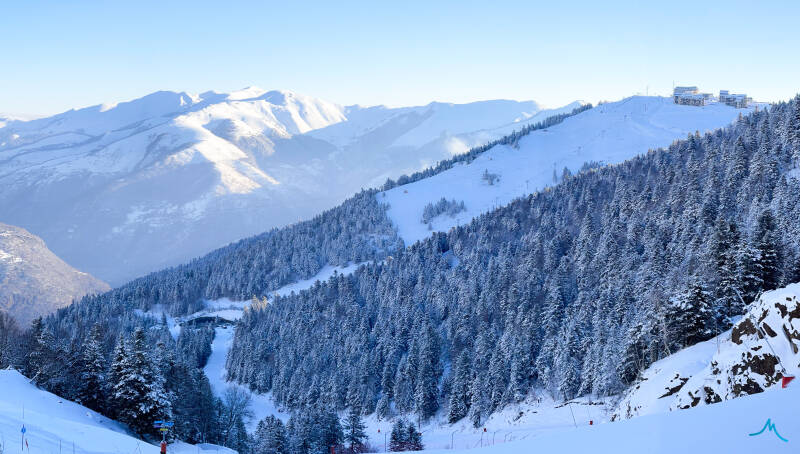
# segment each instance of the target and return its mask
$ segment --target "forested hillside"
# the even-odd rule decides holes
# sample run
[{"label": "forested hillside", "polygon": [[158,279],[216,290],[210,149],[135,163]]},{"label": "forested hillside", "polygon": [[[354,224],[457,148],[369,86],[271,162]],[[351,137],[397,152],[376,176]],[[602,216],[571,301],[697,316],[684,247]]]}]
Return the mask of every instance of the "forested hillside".
[{"label": "forested hillside", "polygon": [[730,127],[702,136],[697,135],[618,165],[592,170],[564,180],[559,186],[512,203],[469,224],[398,251],[390,259],[363,267],[351,276],[341,276],[299,294],[281,298],[245,313],[227,362],[230,377],[272,395],[291,409],[322,403],[338,409],[355,406],[382,414],[415,412],[426,418],[444,408],[453,422],[468,415],[475,424],[506,403],[518,401],[534,389],[569,398],[586,393],[605,395],[619,392],[653,361],[729,327],[732,320],[759,291],[799,280],[800,182],[795,178],[800,144],[800,97],[743,118]]},{"label": "forested hillside", "polygon": [[313,276],[325,265],[342,265],[346,263],[380,259],[402,246],[385,214],[385,208],[376,201],[373,191],[362,191],[339,206],[309,220],[239,241],[186,264],[147,275],[102,295],[84,298],[78,305],[65,311],[57,318],[69,318],[92,307],[103,312],[116,305],[113,310],[149,309],[155,305],[162,305],[167,312],[176,315],[184,315],[202,309],[202,298],[213,299],[227,297],[236,300],[247,300],[256,295],[263,295],[286,284]]}]

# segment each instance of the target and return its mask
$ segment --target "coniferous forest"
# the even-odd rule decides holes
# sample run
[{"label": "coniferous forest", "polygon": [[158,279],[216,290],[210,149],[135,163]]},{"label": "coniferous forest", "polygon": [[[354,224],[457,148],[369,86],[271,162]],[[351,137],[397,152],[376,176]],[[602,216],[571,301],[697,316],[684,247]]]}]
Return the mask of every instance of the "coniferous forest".
[{"label": "coniferous forest", "polygon": [[800,279],[800,182],[795,176],[800,148],[800,103],[797,99],[739,119],[733,126],[704,136],[697,135],[619,165],[585,171],[553,188],[517,201],[444,234],[437,234],[379,262],[362,267],[351,276],[339,276],[308,291],[262,303],[244,315],[227,361],[230,378],[267,393],[289,408],[304,408],[322,402],[336,410],[354,406],[382,415],[416,413],[427,419],[443,408],[452,422],[468,416],[476,425],[507,403],[519,401],[531,391],[566,398],[587,394],[608,395],[623,391],[647,365],[680,349],[725,330],[759,292]]}]

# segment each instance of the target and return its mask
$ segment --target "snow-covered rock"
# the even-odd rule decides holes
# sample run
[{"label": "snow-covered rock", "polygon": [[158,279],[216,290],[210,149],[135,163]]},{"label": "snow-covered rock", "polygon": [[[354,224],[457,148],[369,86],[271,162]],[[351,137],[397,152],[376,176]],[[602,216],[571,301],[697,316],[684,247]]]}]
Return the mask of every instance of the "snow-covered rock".
[{"label": "snow-covered rock", "polygon": [[209,92],[196,95],[180,92],[159,92],[128,102],[90,107],[30,121],[0,120],[0,220],[24,227],[47,241],[54,252],[71,264],[115,285],[148,272],[186,261],[235,240],[308,218],[334,206],[362,188],[378,186],[391,177],[413,172],[523,126],[572,107],[547,111],[534,102],[488,101],[462,105],[435,103],[425,106],[400,108],[343,106],[291,92],[250,88],[229,94]]},{"label": "snow-covered rock", "polygon": [[[630,389],[619,403],[613,417],[617,419],[711,404],[761,392],[772,387],[780,387],[782,376],[797,376],[800,370],[800,284],[791,284],[784,288],[763,293],[760,298],[749,306],[747,312],[730,330],[714,339],[692,346],[653,364],[643,373],[641,380]],[[799,387],[799,383],[790,383],[788,387]]]}]

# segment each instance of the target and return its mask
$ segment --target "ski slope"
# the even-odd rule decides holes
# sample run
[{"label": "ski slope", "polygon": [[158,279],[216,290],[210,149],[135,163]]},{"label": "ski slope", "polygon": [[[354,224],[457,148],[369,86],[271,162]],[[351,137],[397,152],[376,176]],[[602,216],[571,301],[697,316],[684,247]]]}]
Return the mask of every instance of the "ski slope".
[{"label": "ski slope", "polygon": [[[453,424],[448,424],[446,412],[442,411],[430,420],[420,424],[426,450],[441,450],[448,449],[464,450],[531,439],[549,432],[588,426],[590,422],[597,424],[608,421],[609,411],[612,407],[609,399],[601,400],[582,397],[571,400],[569,404],[549,398],[545,392],[536,393],[539,398],[531,396],[523,402],[509,405],[491,415],[478,429],[466,418]],[[389,435],[396,418],[379,421],[374,414],[364,418],[370,445],[382,453],[384,446],[384,434]],[[407,421],[418,423],[414,415],[408,415]]]},{"label": "ski slope", "polygon": [[129,435],[125,427],[116,422],[82,406],[35,387],[21,374],[12,370],[1,370],[0,375],[0,441],[5,444],[6,453],[19,452],[21,441],[21,430],[23,423],[26,428],[25,436],[31,453],[43,453],[72,452],[74,442],[74,453],[116,453],[157,452],[158,448]]},{"label": "ski slope", "polygon": [[[111,454],[138,454],[157,453],[159,448],[130,435],[125,426],[85,407],[38,388],[31,384],[27,378],[13,370],[0,370],[0,441],[1,451],[7,454],[19,452],[22,445],[28,442],[24,452],[31,454],[75,453],[80,454],[106,453]],[[211,444],[190,445],[182,442],[177,442],[168,446],[168,452],[176,454],[198,454],[202,453],[237,454],[234,450]],[[24,424],[26,431],[23,436],[21,430]]]},{"label": "ski slope", "polygon": [[[675,105],[670,98],[634,96],[618,102],[604,104],[567,119],[563,123],[544,130],[535,131],[520,140],[517,148],[506,145],[497,146],[482,154],[470,164],[460,165],[434,176],[377,194],[378,200],[389,204],[388,214],[407,246],[426,237],[433,231],[446,231],[488,211],[507,204],[516,198],[535,192],[555,183],[554,172],[560,177],[565,167],[575,174],[585,162],[597,161],[607,164],[619,163],[655,148],[668,146],[674,141],[697,131],[704,132],[725,126],[749,111],[717,103],[699,107]],[[424,206],[443,197],[449,200],[464,201],[467,209],[453,217],[444,215],[434,218],[430,228],[421,222]],[[499,175],[499,181],[490,185],[481,178],[486,171]]]},{"label": "ski slope", "polygon": [[[624,421],[574,428],[563,428],[516,441],[474,450],[458,449],[430,450],[431,453],[473,452],[479,454],[557,453],[626,454],[730,453],[800,453],[800,421],[797,410],[800,406],[800,385],[786,389],[775,388],[763,393],[708,406],[687,410],[649,415]],[[769,419],[780,435],[789,442],[782,441],[769,428],[757,435],[750,436],[762,430]]]}]

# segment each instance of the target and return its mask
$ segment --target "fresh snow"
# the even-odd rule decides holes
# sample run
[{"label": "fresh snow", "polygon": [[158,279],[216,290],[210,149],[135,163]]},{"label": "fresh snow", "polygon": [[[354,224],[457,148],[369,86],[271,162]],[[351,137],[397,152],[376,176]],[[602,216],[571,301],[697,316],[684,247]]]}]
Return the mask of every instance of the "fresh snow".
[{"label": "fresh snow", "polygon": [[[588,426],[590,421],[595,425],[607,421],[610,406],[608,401],[580,398],[572,400],[567,406],[563,402],[551,400],[543,391],[540,400],[532,396],[522,403],[509,405],[493,414],[478,428],[473,427],[472,423],[466,418],[454,424],[447,423],[445,414],[441,412],[429,422],[422,422],[421,429],[426,450],[450,449],[463,450],[501,444],[530,439],[552,431]],[[379,451],[383,453],[385,433],[387,442],[393,424],[397,418],[379,421],[374,414],[365,418],[370,444]],[[409,415],[408,421],[418,424],[414,415]]]},{"label": "fresh snow", "polygon": [[24,423],[30,453],[43,453],[72,452],[74,442],[74,453],[114,453],[157,452],[157,447],[148,444],[130,435],[124,426],[91,410],[35,387],[24,376],[13,370],[0,370],[0,377],[0,443],[4,444],[5,453],[18,452],[21,442],[21,429]]},{"label": "fresh snow", "polygon": [[212,390],[217,397],[223,397],[225,392],[229,388],[238,388],[248,393],[252,399],[250,408],[253,413],[253,418],[245,423],[249,432],[254,431],[259,421],[269,415],[274,415],[285,421],[288,420],[289,415],[280,411],[276,406],[270,394],[260,394],[251,392],[248,387],[235,383],[226,381],[226,371],[225,364],[227,356],[233,341],[235,326],[230,325],[215,328],[215,336],[211,346],[211,354],[204,369],[205,373],[209,380]]},{"label": "fresh snow", "polygon": [[[764,393],[695,409],[649,415],[629,420],[592,426],[582,425],[577,428],[563,428],[540,434],[521,440],[470,451],[479,454],[552,453],[633,454],[724,453],[797,453],[800,441],[800,424],[797,409],[800,405],[800,387],[795,386],[787,389],[771,389]],[[759,435],[748,435],[761,431],[769,420],[788,442],[781,441],[773,432],[766,430]],[[455,450],[430,450],[431,453],[468,452],[457,445]]]},{"label": "fresh snow", "polygon": [[[717,350],[718,342],[723,344],[730,339],[730,330],[713,339],[693,345],[650,365],[643,375],[644,379],[634,385],[628,395],[619,405],[619,418],[627,418],[649,414],[666,412],[670,411],[671,399],[662,397],[673,387],[680,383],[677,377],[689,377],[699,373],[708,366]],[[626,412],[629,404],[634,410]]]},{"label": "fresh snow", "polygon": [[[0,370],[0,448],[0,452],[17,453],[23,442],[21,430],[24,424],[26,431],[24,435],[28,445],[24,452],[34,454],[72,453],[81,454],[105,453],[110,454],[136,454],[157,453],[159,448],[131,435],[125,426],[85,407],[38,388],[16,370]],[[182,442],[169,444],[168,452],[175,454],[196,454],[200,453],[237,454],[234,450],[211,444],[190,445]]]},{"label": "fresh snow", "polygon": [[[554,170],[560,180],[564,166],[575,174],[585,162],[595,161],[610,164],[619,163],[655,148],[664,147],[697,131],[704,132],[725,126],[749,111],[717,103],[701,107],[675,105],[670,98],[634,96],[618,102],[604,104],[567,119],[563,123],[544,130],[535,131],[521,139],[517,147],[499,145],[482,154],[470,164],[458,165],[442,173],[377,194],[378,201],[390,204],[388,213],[405,244],[409,245],[430,235],[431,231],[421,220],[424,207],[441,199],[464,201],[467,210],[453,217],[439,216],[431,223],[432,231],[445,231],[493,209],[507,204],[516,198],[533,193],[555,183],[553,178]],[[499,175],[499,180],[490,186],[482,177],[485,171]]]}]

